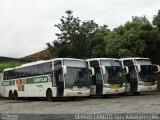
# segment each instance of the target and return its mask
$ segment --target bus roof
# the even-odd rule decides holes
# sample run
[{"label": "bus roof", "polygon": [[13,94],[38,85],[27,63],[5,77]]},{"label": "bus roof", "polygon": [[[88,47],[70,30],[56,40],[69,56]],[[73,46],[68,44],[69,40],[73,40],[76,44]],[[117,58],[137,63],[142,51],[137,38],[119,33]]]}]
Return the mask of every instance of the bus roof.
[{"label": "bus roof", "polygon": [[3,70],[6,71],[17,69],[16,68],[16,67],[12,68],[7,68]]},{"label": "bus roof", "polygon": [[59,60],[75,60],[84,61],[86,60],[74,58],[54,58],[56,59],[52,59],[52,61]]},{"label": "bus roof", "polygon": [[120,59],[112,58],[93,58],[89,59],[86,59],[86,61],[90,61],[97,60],[118,60]]},{"label": "bus roof", "polygon": [[42,60],[34,62],[23,64],[23,65],[12,68],[7,68],[3,70],[6,71],[13,70],[19,68],[26,67],[39,64],[50,62],[57,60],[72,60],[85,61],[85,60],[73,58],[56,58],[54,59],[46,60]]},{"label": "bus roof", "polygon": [[127,58],[122,58],[118,60],[129,60],[140,59],[144,59],[149,60],[149,58],[137,57],[131,57]]}]

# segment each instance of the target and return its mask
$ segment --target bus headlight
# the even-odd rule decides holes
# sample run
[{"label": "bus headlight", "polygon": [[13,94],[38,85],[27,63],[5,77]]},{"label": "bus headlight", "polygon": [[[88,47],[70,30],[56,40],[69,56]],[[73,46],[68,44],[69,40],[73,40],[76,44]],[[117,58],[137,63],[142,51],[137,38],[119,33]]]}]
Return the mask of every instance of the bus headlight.
[{"label": "bus headlight", "polygon": [[122,86],[125,87],[125,85],[127,84],[123,83]]},{"label": "bus headlight", "polygon": [[143,87],[144,83],[143,82],[139,82],[138,85],[142,85]]},{"label": "bus headlight", "polygon": [[112,87],[108,84],[104,84],[106,85],[104,85],[102,86],[106,88],[110,88]]},{"label": "bus headlight", "polygon": [[157,85],[157,81],[155,81],[155,85]]}]

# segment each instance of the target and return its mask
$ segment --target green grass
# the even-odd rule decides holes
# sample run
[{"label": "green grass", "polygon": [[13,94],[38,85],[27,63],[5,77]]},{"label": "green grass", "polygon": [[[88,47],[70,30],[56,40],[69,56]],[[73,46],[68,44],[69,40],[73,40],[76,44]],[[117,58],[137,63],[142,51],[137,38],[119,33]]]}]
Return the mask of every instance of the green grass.
[{"label": "green grass", "polygon": [[24,63],[13,61],[9,62],[0,63],[0,72],[4,72],[2,71],[7,68],[11,68],[19,66],[23,64]]}]

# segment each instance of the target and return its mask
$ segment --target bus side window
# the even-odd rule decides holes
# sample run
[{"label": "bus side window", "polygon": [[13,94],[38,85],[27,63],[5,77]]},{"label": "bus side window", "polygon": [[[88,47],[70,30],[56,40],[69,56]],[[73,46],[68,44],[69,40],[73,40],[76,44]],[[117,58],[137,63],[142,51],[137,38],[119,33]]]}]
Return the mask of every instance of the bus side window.
[{"label": "bus side window", "polygon": [[53,73],[52,77],[53,75],[52,82],[52,86],[55,87],[56,87],[56,80],[55,76],[56,78],[54,71]]},{"label": "bus side window", "polygon": [[42,66],[42,74],[52,74],[52,62],[50,62],[42,64],[43,68]]},{"label": "bus side window", "polygon": [[8,72],[8,81],[10,79],[14,79],[14,72],[15,71],[11,70],[9,71]]},{"label": "bus side window", "polygon": [[5,71],[4,74],[3,80],[7,80],[8,78],[7,77],[7,73],[9,72]]},{"label": "bus side window", "polygon": [[99,62],[97,61],[90,61],[90,66],[94,68],[97,67],[99,67]]},{"label": "bus side window", "polygon": [[96,81],[99,83],[103,82],[102,81],[102,76],[101,72],[100,67],[96,67],[95,72],[96,70],[95,74],[96,72]]},{"label": "bus side window", "polygon": [[29,66],[29,78],[31,76],[35,76],[35,65],[33,66]]},{"label": "bus side window", "polygon": [[133,60],[124,60],[123,62],[124,66],[133,67],[134,65]]},{"label": "bus side window", "polygon": [[54,70],[57,71],[62,68],[62,64],[61,60],[56,60],[58,61],[54,61]]},{"label": "bus side window", "polygon": [[42,70],[43,68],[41,64],[39,64],[35,66],[35,76],[37,76],[42,74]]}]

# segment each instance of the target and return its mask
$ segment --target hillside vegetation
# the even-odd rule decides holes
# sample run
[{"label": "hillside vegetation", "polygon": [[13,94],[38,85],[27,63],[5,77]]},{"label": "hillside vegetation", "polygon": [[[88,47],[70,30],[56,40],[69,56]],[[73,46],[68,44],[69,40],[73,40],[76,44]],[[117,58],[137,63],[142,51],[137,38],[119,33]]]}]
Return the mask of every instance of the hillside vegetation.
[{"label": "hillside vegetation", "polygon": [[22,63],[21,62],[13,61],[8,61],[10,62],[6,62],[0,63],[0,72],[3,72],[4,69],[9,68],[20,66]]}]

